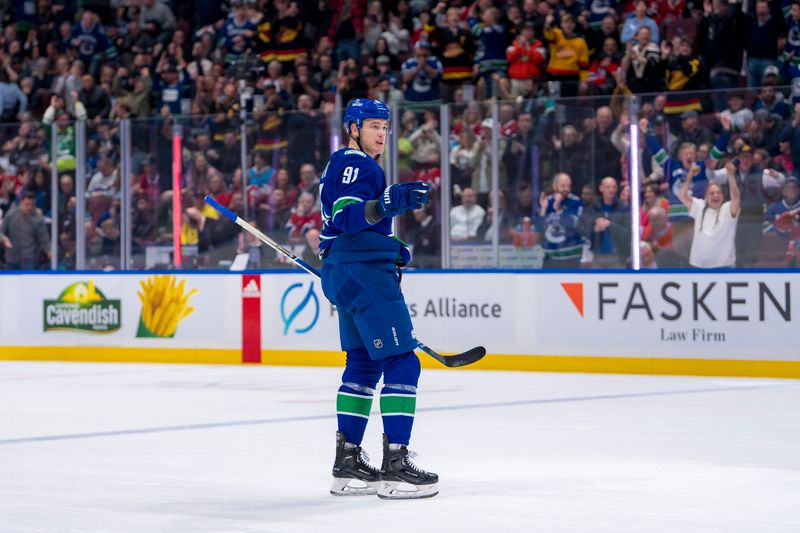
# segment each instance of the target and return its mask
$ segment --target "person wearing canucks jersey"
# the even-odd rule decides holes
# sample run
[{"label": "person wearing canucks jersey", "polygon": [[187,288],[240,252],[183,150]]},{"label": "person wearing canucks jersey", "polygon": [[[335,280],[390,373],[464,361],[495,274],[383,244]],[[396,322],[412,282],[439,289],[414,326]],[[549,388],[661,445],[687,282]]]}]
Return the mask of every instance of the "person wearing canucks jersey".
[{"label": "person wearing canucks jersey", "polygon": [[[678,148],[677,159],[670,156],[649,128],[649,121],[645,118],[640,119],[639,124],[640,130],[645,136],[646,145],[659,165],[663,167],[668,186],[667,193],[669,204],[669,211],[668,215],[673,227],[673,248],[680,253],[688,253],[693,233],[693,222],[689,215],[688,209],[682,202],[679,194],[682,183],[693,166],[700,167],[691,192],[696,197],[703,197],[708,180],[707,170],[712,170],[727,151],[732,123],[729,117],[722,115],[719,118],[723,128],[715,144],[710,150],[707,159],[697,162],[697,146],[689,142],[682,143]],[[688,111],[681,116],[684,122],[698,120],[698,114],[694,111]]]},{"label": "person wearing canucks jersey", "polygon": [[[413,350],[417,346],[410,317],[400,287],[400,267],[411,261],[407,245],[392,233],[392,217],[425,205],[430,189],[426,183],[414,182],[386,185],[386,178],[377,160],[383,152],[389,130],[390,109],[380,100],[356,99],[347,106],[343,121],[349,137],[348,147],[333,153],[323,173],[320,186],[323,226],[321,233],[322,285],[324,294],[337,308],[342,349],[346,352],[346,364],[337,396],[337,415],[338,427],[331,493],[335,495],[375,495],[387,499],[422,498],[437,495],[438,475],[420,470],[411,460],[407,448],[414,419],[417,386],[420,373],[420,362]],[[361,445],[371,409],[374,392],[382,375],[384,380],[379,400],[383,423],[383,461],[380,469],[372,467],[362,453]]]}]

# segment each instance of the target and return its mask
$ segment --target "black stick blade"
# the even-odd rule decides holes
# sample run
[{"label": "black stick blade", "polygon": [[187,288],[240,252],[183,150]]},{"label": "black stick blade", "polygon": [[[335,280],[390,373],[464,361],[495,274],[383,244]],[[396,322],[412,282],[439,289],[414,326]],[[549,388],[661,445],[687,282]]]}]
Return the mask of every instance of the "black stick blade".
[{"label": "black stick blade", "polygon": [[486,354],[486,349],[482,346],[475,347],[471,349],[461,353],[445,356],[438,353],[418,341],[418,348],[446,366],[449,367],[458,367],[470,365],[482,359]]}]

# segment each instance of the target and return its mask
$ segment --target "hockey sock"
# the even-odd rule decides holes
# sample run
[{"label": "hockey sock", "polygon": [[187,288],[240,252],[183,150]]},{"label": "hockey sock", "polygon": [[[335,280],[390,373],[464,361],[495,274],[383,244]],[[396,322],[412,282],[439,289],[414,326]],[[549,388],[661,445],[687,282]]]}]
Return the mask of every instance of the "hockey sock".
[{"label": "hockey sock", "polygon": [[384,429],[390,443],[408,445],[414,420],[416,401],[416,392],[420,369],[419,358],[412,352],[386,359],[384,365],[384,386],[381,392],[380,403]]},{"label": "hockey sock", "polygon": [[360,445],[362,441],[368,421],[376,385],[380,375],[380,364],[370,358],[365,348],[347,350],[347,357],[346,366],[342,378],[342,384],[339,388],[336,405],[338,426],[338,430],[344,434],[346,442],[356,445]]},{"label": "hockey sock", "polygon": [[374,389],[360,386],[352,387],[353,383],[341,385],[337,395],[336,409],[337,413],[338,428],[345,436],[345,442],[360,446],[367,425],[373,400]]}]

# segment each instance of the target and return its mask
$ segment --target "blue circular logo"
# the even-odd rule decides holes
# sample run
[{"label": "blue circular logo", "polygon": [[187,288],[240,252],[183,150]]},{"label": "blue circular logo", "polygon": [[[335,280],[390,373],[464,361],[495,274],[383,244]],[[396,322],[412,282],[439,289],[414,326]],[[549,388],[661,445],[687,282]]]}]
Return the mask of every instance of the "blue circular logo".
[{"label": "blue circular logo", "polygon": [[[304,334],[311,330],[317,322],[319,315],[319,301],[314,289],[314,282],[312,281],[309,286],[308,290],[303,298],[287,316],[287,310],[286,308],[288,295],[296,289],[304,287],[302,283],[296,283],[289,286],[284,293],[281,300],[281,317],[284,323],[284,336],[288,333],[289,329],[301,313],[309,304],[313,299],[313,317],[308,324],[303,327],[295,327],[294,332],[298,334]],[[310,313],[305,314],[310,316]]]}]

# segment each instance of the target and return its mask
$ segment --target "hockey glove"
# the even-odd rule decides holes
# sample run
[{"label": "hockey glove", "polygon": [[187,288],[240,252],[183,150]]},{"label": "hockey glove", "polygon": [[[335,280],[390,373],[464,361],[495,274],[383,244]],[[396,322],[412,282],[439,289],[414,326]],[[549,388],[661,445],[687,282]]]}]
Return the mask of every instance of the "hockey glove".
[{"label": "hockey glove", "polygon": [[424,182],[410,182],[391,185],[386,188],[381,196],[377,201],[376,210],[380,218],[396,216],[407,211],[421,208],[426,203],[428,195],[431,189],[430,185]]}]

